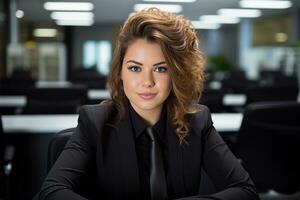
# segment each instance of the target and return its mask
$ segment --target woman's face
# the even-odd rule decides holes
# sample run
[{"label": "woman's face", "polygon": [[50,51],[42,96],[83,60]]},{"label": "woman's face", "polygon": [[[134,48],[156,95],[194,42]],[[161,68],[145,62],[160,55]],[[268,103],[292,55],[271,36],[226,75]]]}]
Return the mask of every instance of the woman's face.
[{"label": "woman's face", "polygon": [[125,94],[129,100],[135,111],[141,115],[151,112],[156,112],[156,114],[161,112],[163,104],[169,95],[171,90],[171,80],[169,66],[167,66],[163,53],[159,44],[151,42],[149,42],[144,39],[137,39],[129,46],[125,54],[124,59],[122,64],[121,77],[123,83],[123,87]]}]

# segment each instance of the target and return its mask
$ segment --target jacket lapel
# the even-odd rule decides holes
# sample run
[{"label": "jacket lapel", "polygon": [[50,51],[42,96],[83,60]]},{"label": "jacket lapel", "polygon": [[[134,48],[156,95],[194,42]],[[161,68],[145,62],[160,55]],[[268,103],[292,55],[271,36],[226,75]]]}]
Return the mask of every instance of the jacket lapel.
[{"label": "jacket lapel", "polygon": [[[135,145],[135,140],[131,124],[127,111],[125,115],[117,125],[117,135],[119,147],[120,155],[120,168],[121,172],[120,183],[118,183],[122,185],[123,193],[124,195],[125,193],[127,198],[138,199],[139,189],[139,175]],[[123,197],[124,199],[128,199],[124,196]]]}]

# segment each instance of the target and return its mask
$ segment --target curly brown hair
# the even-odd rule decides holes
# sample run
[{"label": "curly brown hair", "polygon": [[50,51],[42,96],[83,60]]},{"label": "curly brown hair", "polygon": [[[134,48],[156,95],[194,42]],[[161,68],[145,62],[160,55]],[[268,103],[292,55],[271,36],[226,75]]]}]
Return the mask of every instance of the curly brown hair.
[{"label": "curly brown hair", "polygon": [[120,30],[117,40],[108,81],[108,86],[111,96],[110,102],[117,108],[119,119],[124,115],[126,98],[120,76],[123,61],[127,48],[137,39],[145,39],[148,41],[157,43],[161,46],[166,62],[170,69],[172,89],[170,94],[165,103],[169,117],[181,144],[186,141],[189,130],[189,125],[187,119],[188,115],[197,112],[196,105],[200,98],[203,89],[204,79],[204,72],[205,58],[203,53],[198,46],[198,39],[195,31],[190,21],[181,15],[177,15],[154,8],[150,8],[138,12],[126,20]]}]

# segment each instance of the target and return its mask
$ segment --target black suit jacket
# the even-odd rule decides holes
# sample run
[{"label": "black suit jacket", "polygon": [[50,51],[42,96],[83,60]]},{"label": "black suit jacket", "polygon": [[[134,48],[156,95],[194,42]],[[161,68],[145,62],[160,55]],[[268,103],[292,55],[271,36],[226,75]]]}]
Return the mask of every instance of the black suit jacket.
[{"label": "black suit jacket", "polygon": [[[113,125],[109,122],[114,118],[115,110],[111,105],[105,104],[100,105],[94,105],[84,106],[80,109],[79,114],[78,125],[75,132],[66,145],[63,151],[46,178],[39,195],[40,199],[71,200],[81,200],[86,198],[78,194],[79,186],[82,178],[92,168],[94,168],[93,175],[97,181],[96,186],[97,190],[92,196],[96,199],[138,199],[140,189],[138,167],[135,144],[135,139],[130,122],[128,113],[117,123]],[[191,128],[188,138],[188,146],[180,146],[177,137],[172,128],[171,124],[167,124],[166,140],[166,144],[168,152],[168,172],[172,182],[171,187],[168,188],[170,199],[202,199],[231,200],[243,200],[258,199],[253,183],[250,179],[249,174],[245,171],[231,152],[213,126],[210,113],[206,106],[198,105],[199,112],[190,116],[189,120]],[[214,183],[217,193],[210,195],[199,195],[201,173],[201,169],[204,169]]]}]

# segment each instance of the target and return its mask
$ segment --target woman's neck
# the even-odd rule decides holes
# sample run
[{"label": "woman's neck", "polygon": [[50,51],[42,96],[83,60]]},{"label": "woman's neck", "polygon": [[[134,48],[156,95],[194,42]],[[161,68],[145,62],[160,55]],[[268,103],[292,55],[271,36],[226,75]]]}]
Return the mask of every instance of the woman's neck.
[{"label": "woman's neck", "polygon": [[141,116],[148,126],[152,126],[158,122],[159,121],[162,109],[162,106],[160,106],[154,109],[148,110],[142,110],[138,108],[134,105],[132,103],[132,106],[135,111],[136,112]]}]

